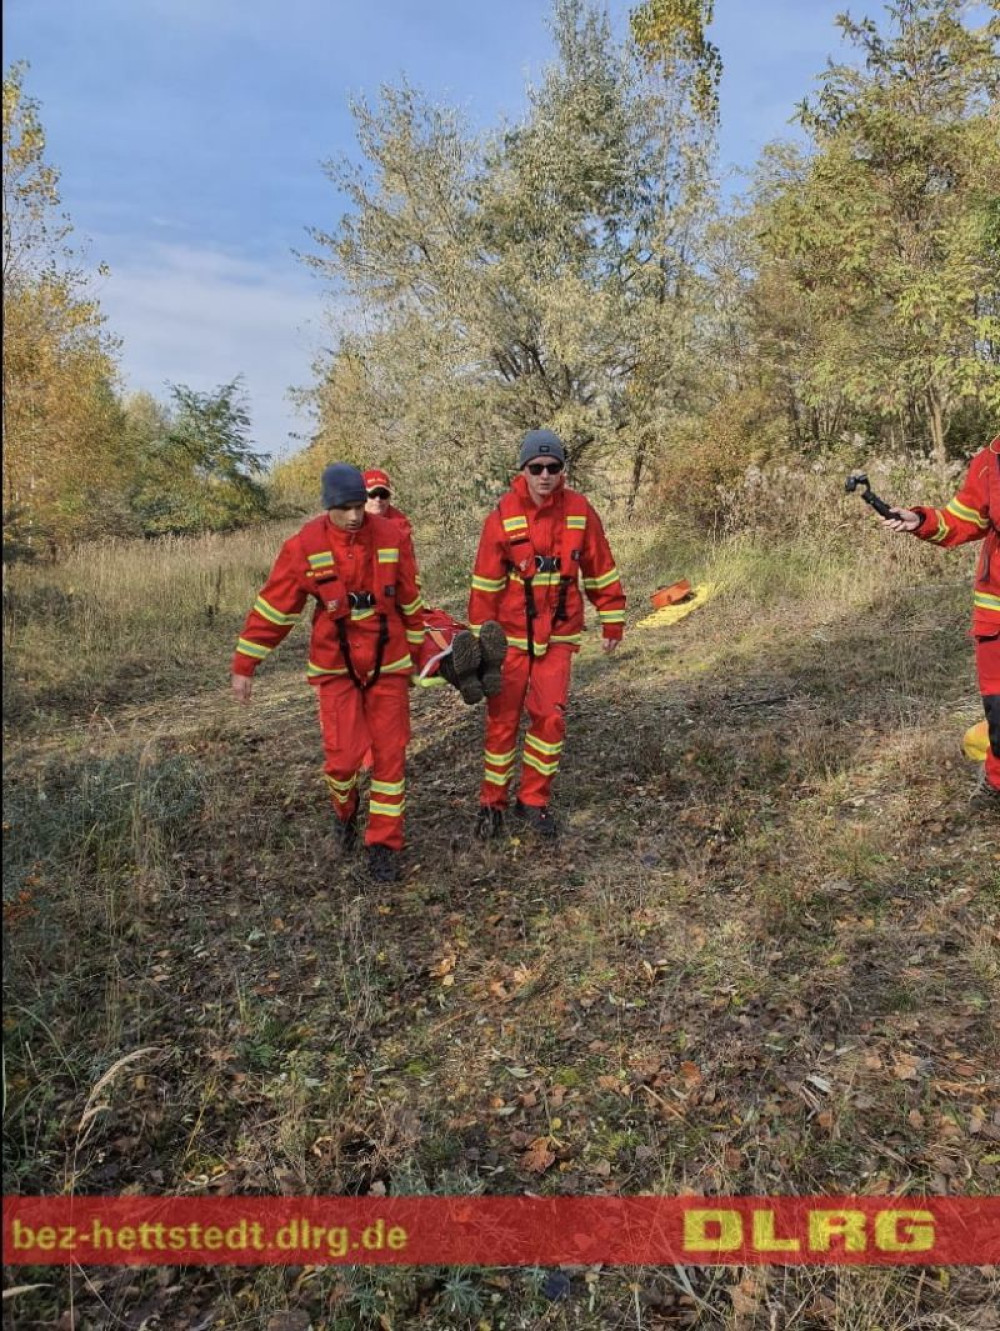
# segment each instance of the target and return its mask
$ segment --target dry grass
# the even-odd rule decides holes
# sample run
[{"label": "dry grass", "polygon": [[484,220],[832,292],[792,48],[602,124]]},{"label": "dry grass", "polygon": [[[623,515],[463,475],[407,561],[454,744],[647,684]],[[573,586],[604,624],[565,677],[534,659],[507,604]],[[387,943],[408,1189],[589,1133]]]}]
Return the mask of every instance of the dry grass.
[{"label": "dry grass", "polygon": [[[619,658],[605,662],[591,641],[579,660],[558,800],[568,833],[551,852],[512,840],[487,848],[471,843],[481,716],[441,691],[415,698],[407,877],[394,892],[373,894],[356,864],[338,864],[328,842],[312,696],[302,682],[303,630],[264,671],[251,710],[231,708],[225,693],[227,650],[280,533],[163,547],[101,547],[62,569],[18,572],[9,609],[15,666],[6,744],[13,900],[8,910],[5,1117],[7,1191],[368,1192],[375,1183],[397,1192],[993,1192],[1000,1162],[996,1067],[998,829],[978,823],[973,852],[960,733],[978,715],[967,623],[967,560],[884,538],[848,502],[806,507],[799,532],[709,537],[666,525],[613,526],[610,534],[638,616],[652,588],[680,576],[719,584],[717,598],[672,630],[632,633]],[[23,1327],[75,1305],[93,1326],[149,1325],[263,1327],[272,1309],[304,1308],[316,1327],[661,1327],[894,1329],[988,1327],[998,1290],[992,1272],[683,1269],[564,1273],[370,1270],[39,1274],[49,1287],[17,1297]],[[452,534],[423,549],[426,585],[456,607],[466,541]],[[527,1145],[547,1135],[556,1161],[540,1177],[527,1170]]]}]

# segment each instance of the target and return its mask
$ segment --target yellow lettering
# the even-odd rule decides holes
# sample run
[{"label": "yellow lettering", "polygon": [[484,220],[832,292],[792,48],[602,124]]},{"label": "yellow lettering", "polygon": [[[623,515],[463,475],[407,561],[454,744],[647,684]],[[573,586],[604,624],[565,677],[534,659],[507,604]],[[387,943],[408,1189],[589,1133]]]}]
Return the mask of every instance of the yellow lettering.
[{"label": "yellow lettering", "polygon": [[683,1248],[719,1252],[729,1251],[739,1248],[743,1241],[743,1230],[742,1217],[739,1212],[719,1209],[691,1209],[684,1212]]},{"label": "yellow lettering", "polygon": [[864,1212],[843,1210],[845,1211],[815,1211],[809,1213],[808,1224],[809,1248],[813,1251],[825,1252],[829,1250],[834,1237],[843,1237],[845,1252],[864,1252],[866,1245]]},{"label": "yellow lettering", "polygon": [[239,1251],[247,1249],[248,1243],[247,1221],[243,1218],[238,1224],[230,1227],[225,1234],[225,1246],[228,1251]]},{"label": "yellow lettering", "polygon": [[927,1251],[933,1247],[935,1239],[934,1217],[930,1212],[915,1210],[887,1210],[878,1213],[875,1219],[875,1245],[884,1252]]},{"label": "yellow lettering", "polygon": [[331,1256],[341,1257],[345,1255],[349,1247],[349,1232],[347,1227],[330,1227],[327,1231],[327,1247]]},{"label": "yellow lettering", "polygon": [[283,1226],[279,1228],[275,1236],[275,1246],[280,1250],[289,1250],[298,1246],[299,1225],[297,1219],[293,1219]]},{"label": "yellow lettering", "polygon": [[753,1216],[753,1248],[761,1252],[798,1252],[801,1246],[799,1239],[792,1237],[777,1237],[775,1231],[775,1216],[773,1211],[754,1211]]}]

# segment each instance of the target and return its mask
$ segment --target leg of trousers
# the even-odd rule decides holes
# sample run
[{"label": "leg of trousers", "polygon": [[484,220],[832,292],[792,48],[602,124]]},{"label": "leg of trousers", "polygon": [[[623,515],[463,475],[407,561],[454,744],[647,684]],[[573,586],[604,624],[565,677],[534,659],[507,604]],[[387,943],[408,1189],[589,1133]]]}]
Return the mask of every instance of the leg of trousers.
[{"label": "leg of trousers", "polygon": [[509,649],[502,670],[502,687],[495,696],[487,700],[484,751],[484,773],[480,793],[480,804],[502,809],[508,804],[508,787],[513,779],[518,725],[529,683],[530,659],[526,653],[517,649]]},{"label": "leg of trousers", "polygon": [[552,782],[559,766],[566,727],[565,711],[569,693],[573,648],[562,645],[550,645],[547,654],[534,664],[527,693],[526,704],[530,722],[525,738],[519,796],[524,805],[546,807],[549,802]]},{"label": "leg of trousers", "polygon": [[405,773],[405,750],[410,736],[408,679],[404,677],[383,678],[363,694],[347,679],[328,679],[317,686],[325,759],[324,770],[336,816],[346,822],[357,808],[357,778],[368,749],[372,752],[372,781],[366,844],[382,843],[397,851],[404,845]]},{"label": "leg of trousers", "polygon": [[1000,789],[1000,633],[988,637],[981,637],[976,639],[976,659],[979,684],[987,720],[990,745],[985,762],[985,776],[988,783],[996,789]]},{"label": "leg of trousers", "polygon": [[522,709],[526,706],[531,722],[526,736],[519,796],[525,804],[543,807],[548,803],[551,781],[558,767],[565,730],[565,707],[568,695],[573,652],[570,646],[549,646],[545,655],[533,660],[520,650],[509,650],[504,662],[502,689],[487,705],[484,776],[480,794],[481,804],[499,808],[506,808],[515,763],[517,731]]}]

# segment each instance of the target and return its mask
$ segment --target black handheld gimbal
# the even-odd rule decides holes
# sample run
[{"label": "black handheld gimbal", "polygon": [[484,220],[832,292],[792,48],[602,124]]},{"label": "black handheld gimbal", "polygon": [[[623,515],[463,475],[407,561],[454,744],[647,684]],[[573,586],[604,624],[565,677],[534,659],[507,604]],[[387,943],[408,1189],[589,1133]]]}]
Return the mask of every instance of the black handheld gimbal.
[{"label": "black handheld gimbal", "polygon": [[898,517],[898,512],[871,490],[868,475],[862,472],[851,473],[845,482],[845,489],[846,493],[852,493],[862,487],[861,498],[868,504],[883,518]]}]

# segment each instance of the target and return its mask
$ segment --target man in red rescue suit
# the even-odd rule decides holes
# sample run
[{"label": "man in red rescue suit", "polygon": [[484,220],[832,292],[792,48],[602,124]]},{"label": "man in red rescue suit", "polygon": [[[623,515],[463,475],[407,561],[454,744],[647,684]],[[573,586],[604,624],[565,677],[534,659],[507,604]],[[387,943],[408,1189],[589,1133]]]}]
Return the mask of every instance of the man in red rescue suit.
[{"label": "man in red rescue suit", "polygon": [[882,519],[883,525],[894,531],[904,531],[946,548],[977,540],[983,542],[975,574],[972,634],[975,640],[977,671],[988,727],[990,745],[976,802],[1000,812],[1000,436],[973,457],[964,481],[953,499],[942,509],[919,506],[909,509],[894,509],[895,516]]},{"label": "man in red rescue suit", "polygon": [[498,619],[509,641],[500,692],[487,703],[484,769],[476,831],[485,840],[501,835],[514,770],[518,724],[524,707],[529,715],[515,815],[542,837],[555,837],[558,828],[549,807],[550,790],[562,753],[572,660],[582,641],[584,606],[579,581],[601,620],[604,651],[616,650],[624,632],[626,598],[600,519],[586,498],[564,484],[565,453],[559,437],[549,430],[534,430],[523,436],[513,485],[485,521],[475,562],[469,606],[470,629],[474,632],[489,619]]},{"label": "man in red rescue suit", "polygon": [[[499,692],[501,685],[501,671],[507,648],[506,638],[500,625],[494,621],[487,621],[476,635],[470,633],[467,626],[438,607],[425,607],[426,642],[423,657],[417,660],[418,672],[414,681],[419,685],[436,684],[438,676],[458,690],[467,704],[474,704]],[[379,467],[363,472],[367,496],[366,511],[375,516],[387,518],[397,523],[403,539],[412,544],[412,526],[407,516],[390,502],[392,489],[388,473]]]},{"label": "man in red rescue suit", "polygon": [[413,669],[412,657],[424,644],[424,609],[413,550],[392,521],[365,514],[366,493],[361,471],[340,462],[326,468],[322,477],[322,503],[326,513],[313,519],[285,543],[245,622],[232,662],[232,683],[235,696],[244,703],[250,700],[253,672],[287,634],[311,597],[315,598],[308,670],[309,681],[316,685],[325,758],[325,774],[337,820],[338,837],[344,851],[352,849],[357,837],[359,772],[367,751],[371,750],[373,766],[366,836],[370,875],[380,883],[398,879],[405,803],[405,751],[409,736],[409,677]]}]

